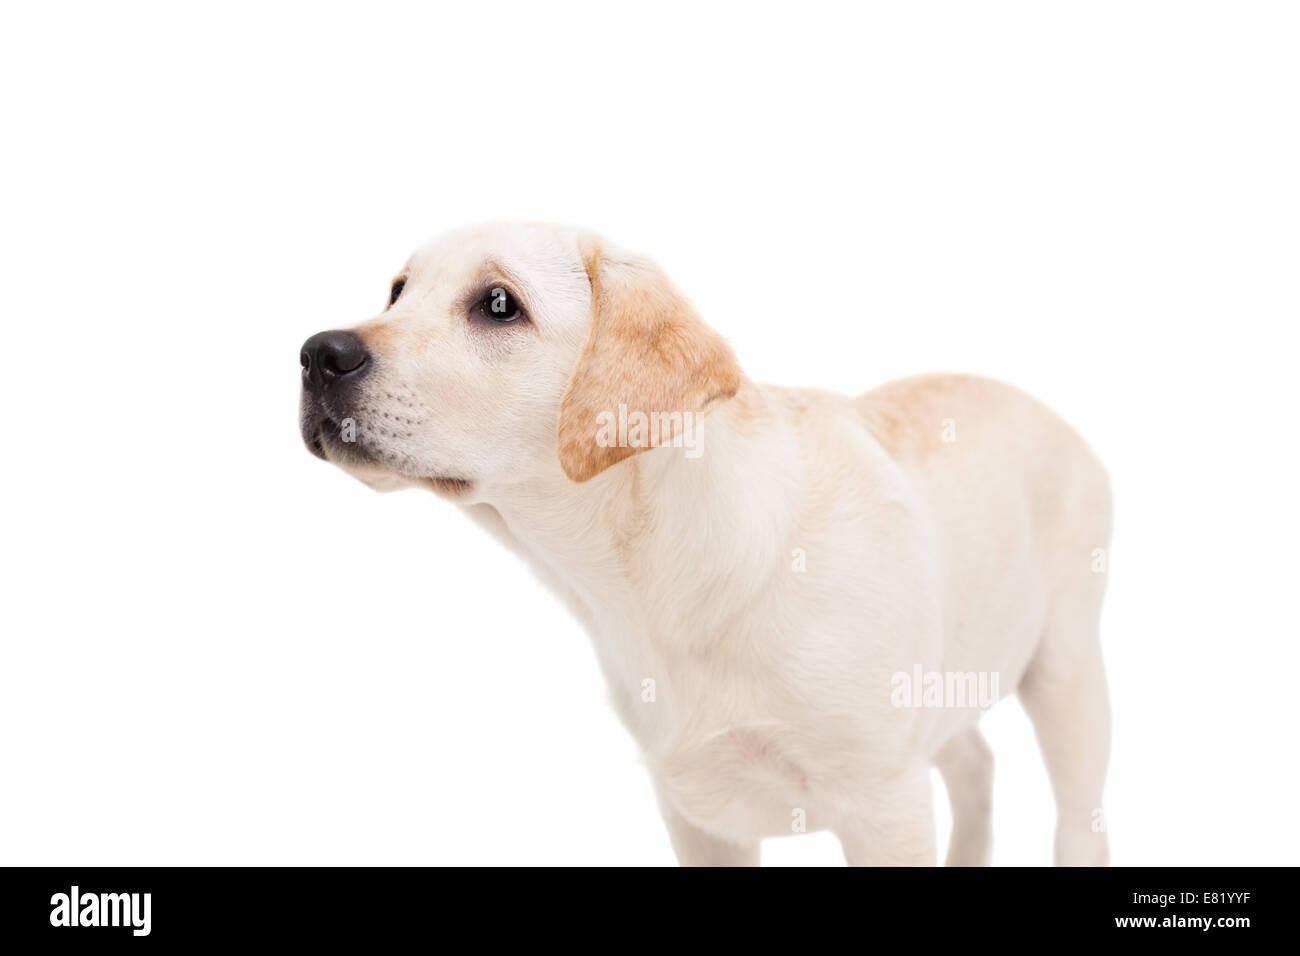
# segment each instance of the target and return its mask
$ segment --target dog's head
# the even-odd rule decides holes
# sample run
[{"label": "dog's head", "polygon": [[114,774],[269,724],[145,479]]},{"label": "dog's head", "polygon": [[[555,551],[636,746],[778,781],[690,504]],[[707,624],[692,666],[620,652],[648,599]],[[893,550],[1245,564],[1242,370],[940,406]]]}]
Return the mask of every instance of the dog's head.
[{"label": "dog's head", "polygon": [[548,225],[495,224],[460,230],[434,241],[415,253],[391,283],[388,305],[381,315],[350,330],[314,334],[302,347],[301,429],[309,449],[379,489],[421,484],[462,500],[473,500],[491,489],[562,470],[574,481],[585,481],[648,445],[602,440],[602,428],[623,409],[663,415],[665,427],[736,393],[741,375],[729,348],[655,265],[576,229]]}]

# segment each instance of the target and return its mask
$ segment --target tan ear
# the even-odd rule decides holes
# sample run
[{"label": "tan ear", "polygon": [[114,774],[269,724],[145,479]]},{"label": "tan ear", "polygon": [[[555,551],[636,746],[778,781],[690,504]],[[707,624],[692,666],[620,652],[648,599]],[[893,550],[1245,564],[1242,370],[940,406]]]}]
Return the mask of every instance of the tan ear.
[{"label": "tan ear", "polygon": [[568,477],[581,483],[645,447],[620,447],[598,441],[603,413],[617,416],[621,404],[630,412],[699,415],[710,403],[733,396],[741,383],[741,372],[726,341],[700,319],[694,308],[659,268],[648,260],[619,253],[605,253],[595,241],[587,241],[583,250],[584,264],[591,284],[593,316],[588,337],[561,405],[558,430],[559,459]]}]

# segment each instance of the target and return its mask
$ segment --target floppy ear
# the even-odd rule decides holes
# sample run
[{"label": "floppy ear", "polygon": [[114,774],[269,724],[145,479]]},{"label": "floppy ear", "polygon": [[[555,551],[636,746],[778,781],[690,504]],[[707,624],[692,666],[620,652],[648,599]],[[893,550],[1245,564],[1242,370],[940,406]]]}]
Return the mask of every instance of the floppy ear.
[{"label": "floppy ear", "polygon": [[601,429],[600,414],[617,415],[621,404],[631,413],[700,413],[712,402],[734,396],[741,382],[741,372],[726,341],[701,320],[690,303],[659,268],[644,258],[604,252],[595,241],[586,241],[583,250],[584,265],[591,284],[593,313],[588,337],[561,405],[558,430],[559,459],[566,474],[576,482],[586,481],[612,465],[640,451],[643,447],[603,447],[596,437]]}]

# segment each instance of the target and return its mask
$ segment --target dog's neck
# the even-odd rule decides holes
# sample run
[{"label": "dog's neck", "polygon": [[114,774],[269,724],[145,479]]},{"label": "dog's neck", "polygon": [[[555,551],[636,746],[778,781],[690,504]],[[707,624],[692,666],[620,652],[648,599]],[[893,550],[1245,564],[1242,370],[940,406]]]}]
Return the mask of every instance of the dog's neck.
[{"label": "dog's neck", "polygon": [[803,466],[795,434],[762,389],[745,380],[736,396],[712,407],[702,420],[698,457],[687,457],[682,448],[662,447],[638,453],[582,484],[569,480],[559,468],[501,490],[488,502],[493,512],[474,515],[534,566],[542,580],[560,593],[591,632],[611,683],[639,682],[654,662],[645,658],[695,652],[738,609],[750,601],[772,572],[772,555],[788,554],[795,532],[795,504],[783,513],[775,505],[800,500],[789,488],[802,482]]}]

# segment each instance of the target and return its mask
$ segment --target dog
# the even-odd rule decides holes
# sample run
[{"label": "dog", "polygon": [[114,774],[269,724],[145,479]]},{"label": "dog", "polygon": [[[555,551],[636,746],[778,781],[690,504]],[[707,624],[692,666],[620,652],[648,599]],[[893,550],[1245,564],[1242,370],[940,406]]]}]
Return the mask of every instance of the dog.
[{"label": "dog", "polygon": [[499,223],[456,230],[415,252],[392,282],[385,311],[350,330],[314,334],[302,347],[301,433],[309,450],[375,488],[421,487],[455,503],[528,563],[589,631],[616,710],[644,753],[672,845],[682,865],[757,865],[762,838],[824,828],[838,836],[849,865],[925,865],[937,862],[929,767],[938,766],[954,813],[948,865],[988,865],[991,854],[992,754],[976,725],[987,705],[1015,691],[1033,722],[1058,805],[1054,855],[1057,865],[1105,865],[1109,856],[1101,804],[1110,740],[1109,706],[1099,635],[1112,507],[1107,474],[1082,438],[1043,405],[1009,385],[974,376],[938,373],[894,381],[858,397],[756,384],[744,376],[728,344],[652,261],[576,227]]}]

